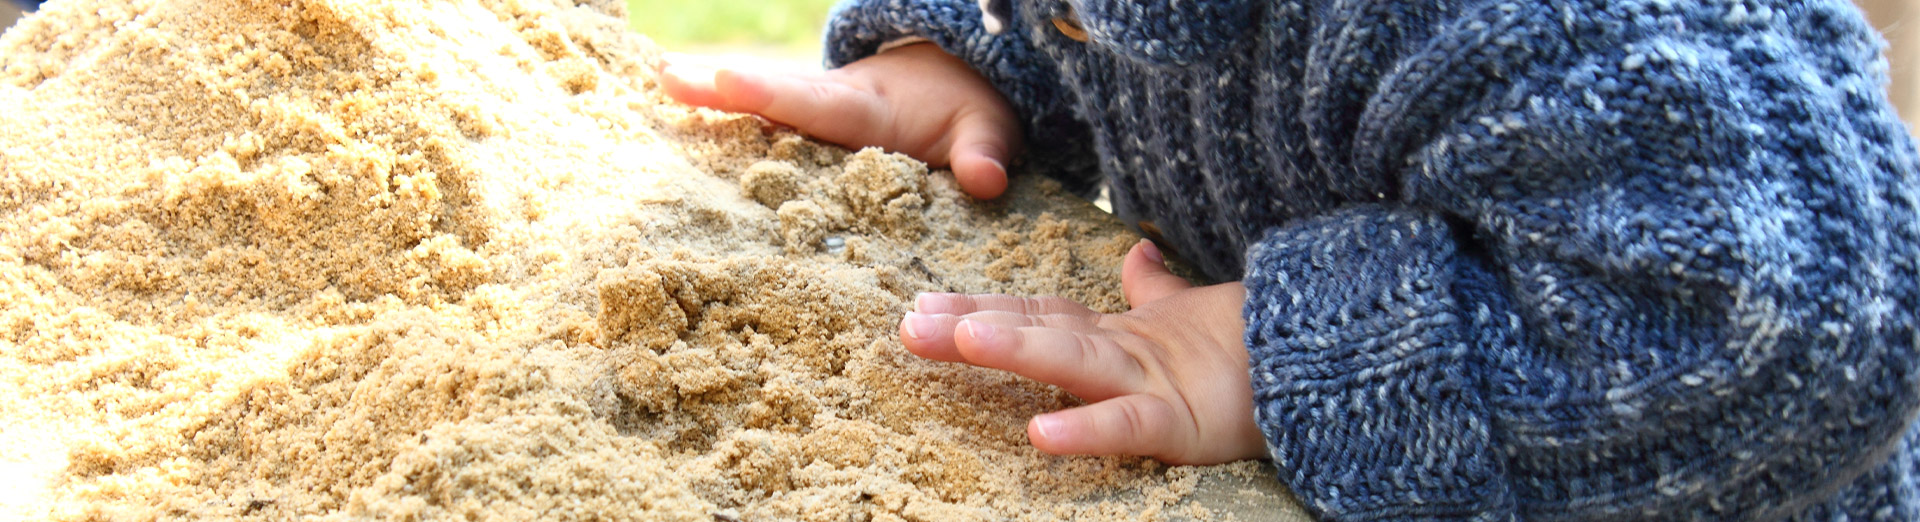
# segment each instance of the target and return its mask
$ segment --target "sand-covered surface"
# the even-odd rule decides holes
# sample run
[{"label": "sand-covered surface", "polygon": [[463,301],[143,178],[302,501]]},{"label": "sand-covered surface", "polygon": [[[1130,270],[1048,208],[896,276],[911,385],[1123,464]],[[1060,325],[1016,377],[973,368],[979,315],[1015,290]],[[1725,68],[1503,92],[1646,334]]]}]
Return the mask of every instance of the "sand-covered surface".
[{"label": "sand-covered surface", "polygon": [[[1026,444],[1027,417],[1074,403],[1070,395],[1005,374],[916,359],[898,346],[895,323],[918,291],[1059,294],[1118,311],[1117,262],[1135,238],[1109,225],[967,200],[947,175],[900,156],[820,146],[748,118],[671,105],[653,88],[651,43],[625,31],[619,2],[497,1],[57,1],[0,37],[0,509],[0,519],[295,518],[401,519],[932,520],[1210,518],[1206,509],[1181,501],[1203,472],[1131,459],[1046,457]],[[1229,471],[1261,474],[1252,462]]]}]

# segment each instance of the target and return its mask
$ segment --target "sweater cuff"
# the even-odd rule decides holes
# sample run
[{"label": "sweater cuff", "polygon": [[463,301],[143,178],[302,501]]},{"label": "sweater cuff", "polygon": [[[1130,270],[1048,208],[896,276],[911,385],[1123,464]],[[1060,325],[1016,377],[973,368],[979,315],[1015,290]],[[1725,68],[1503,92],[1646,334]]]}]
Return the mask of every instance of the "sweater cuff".
[{"label": "sweater cuff", "polygon": [[1281,475],[1305,504],[1323,520],[1460,519],[1508,519],[1514,510],[1482,398],[1482,372],[1470,347],[1498,339],[1475,339],[1476,321],[1496,314],[1464,309],[1455,295],[1485,272],[1464,262],[1447,223],[1438,217],[1409,210],[1364,206],[1270,231],[1248,254],[1246,320],[1257,418]]},{"label": "sweater cuff", "polygon": [[986,18],[976,0],[848,0],[836,6],[829,19],[826,35],[826,66],[837,68],[881,52],[889,43],[916,38],[930,41],[971,66],[1007,100],[1020,120],[1027,145],[1024,159],[1038,169],[1060,178],[1070,189],[1080,193],[1091,187],[1097,168],[1091,146],[1093,140],[1089,127],[1073,115],[1073,98],[1060,79],[1058,71],[1028,42],[1023,18],[1006,13],[996,20],[1006,25],[999,34],[990,34],[984,24]]}]

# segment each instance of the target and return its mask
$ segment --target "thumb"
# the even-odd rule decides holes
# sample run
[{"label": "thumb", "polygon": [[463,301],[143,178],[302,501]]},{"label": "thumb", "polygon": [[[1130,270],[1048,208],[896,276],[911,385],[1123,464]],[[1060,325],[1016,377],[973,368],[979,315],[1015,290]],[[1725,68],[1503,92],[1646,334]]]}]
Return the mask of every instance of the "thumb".
[{"label": "thumb", "polygon": [[1174,274],[1166,267],[1163,254],[1152,241],[1143,239],[1130,250],[1123,261],[1122,272],[1122,289],[1131,307],[1138,308],[1173,293],[1191,288],[1192,284],[1183,278]]},{"label": "thumb", "polygon": [[950,167],[962,189],[971,196],[983,200],[997,198],[1007,188],[1007,172],[1005,166],[1015,145],[1012,141],[1019,129],[1010,122],[977,113],[957,120],[952,130],[953,136],[952,144],[947,152]]}]

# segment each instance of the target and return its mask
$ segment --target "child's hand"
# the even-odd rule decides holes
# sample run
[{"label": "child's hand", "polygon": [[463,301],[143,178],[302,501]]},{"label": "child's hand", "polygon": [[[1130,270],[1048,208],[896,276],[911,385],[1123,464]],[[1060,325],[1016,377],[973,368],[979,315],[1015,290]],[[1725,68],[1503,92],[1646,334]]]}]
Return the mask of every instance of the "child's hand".
[{"label": "child's hand", "polygon": [[1122,286],[1133,309],[1125,314],[1103,315],[1067,299],[989,295],[923,294],[902,322],[901,337],[906,347],[918,356],[1005,370],[1061,387],[1091,404],[1035,417],[1028,425],[1028,434],[1035,447],[1053,454],[1146,455],[1171,464],[1212,464],[1267,456],[1263,436],[1255,425],[1242,314],[1246,291],[1239,282],[1196,288],[1167,270],[1156,247],[1144,240],[1130,251],[1123,265]]},{"label": "child's hand", "polygon": [[762,74],[736,69],[716,69],[682,59],[664,59],[659,81],[668,95],[685,103],[730,111],[753,113],[793,127],[821,139],[854,148],[874,146],[906,154],[937,167],[950,166],[963,190],[979,199],[992,199],[1006,188],[1005,164],[1020,146],[1021,130],[1009,105],[988,82],[966,64],[931,43],[902,46],[823,73],[797,74]]}]

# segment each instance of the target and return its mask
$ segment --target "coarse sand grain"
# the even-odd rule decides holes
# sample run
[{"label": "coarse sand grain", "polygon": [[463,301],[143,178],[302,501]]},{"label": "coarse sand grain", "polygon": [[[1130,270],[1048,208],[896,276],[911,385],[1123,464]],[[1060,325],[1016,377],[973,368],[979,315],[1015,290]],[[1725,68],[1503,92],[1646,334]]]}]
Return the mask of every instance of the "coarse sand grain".
[{"label": "coarse sand grain", "polygon": [[[1109,223],[968,200],[948,175],[901,156],[823,146],[750,118],[667,103],[653,83],[654,46],[626,30],[620,1],[478,0],[443,2],[323,0],[58,0],[0,38],[0,319],[0,519],[251,518],[589,520],[1141,520],[1215,515],[1185,500],[1208,468],[1167,468],[1142,459],[1047,457],[1028,446],[1023,425],[1032,414],[1077,404],[1070,395],[1004,373],[915,359],[896,342],[896,322],[918,291],[1058,294],[1117,312],[1117,262],[1136,238]],[[1053,183],[1025,179],[1020,190],[1066,202]],[[1256,475],[1257,462],[1226,469]]]}]

